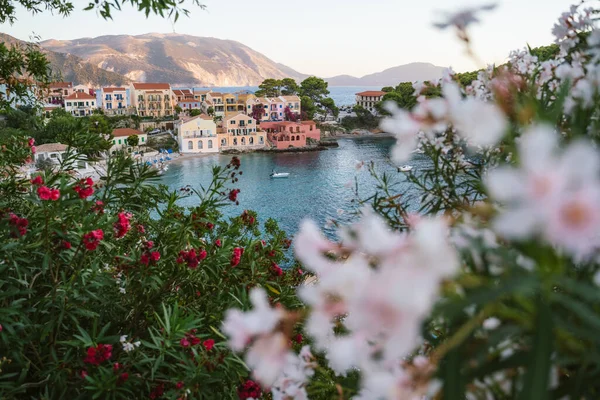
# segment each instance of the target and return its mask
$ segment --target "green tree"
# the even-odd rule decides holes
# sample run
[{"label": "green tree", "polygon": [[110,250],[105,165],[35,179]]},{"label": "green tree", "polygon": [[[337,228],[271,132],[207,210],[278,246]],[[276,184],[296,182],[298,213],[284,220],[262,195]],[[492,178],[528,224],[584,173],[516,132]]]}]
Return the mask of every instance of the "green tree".
[{"label": "green tree", "polygon": [[282,86],[281,93],[283,95],[297,95],[300,89],[299,85],[297,83],[294,79],[290,78],[284,78],[281,82],[281,88]]},{"label": "green tree", "polygon": [[177,105],[174,107],[175,113],[179,114],[182,113],[183,110],[181,106]]},{"label": "green tree", "polygon": [[92,115],[87,120],[89,128],[88,128],[90,132],[100,134],[106,134],[110,133],[109,124],[107,118],[102,115]]},{"label": "green tree", "polygon": [[[194,117],[195,116],[201,115],[201,110],[197,109],[193,109],[189,111],[190,115],[190,116]],[[207,111],[209,114],[210,116],[212,112],[213,113],[214,113],[214,109],[211,107],[209,107]]]},{"label": "green tree", "polygon": [[210,116],[214,116],[214,112],[215,113],[214,107],[210,106],[207,110],[207,114]]},{"label": "green tree", "polygon": [[321,106],[327,113],[332,114],[336,119],[339,114],[339,109],[335,104],[334,100],[332,98],[328,97],[321,100]]},{"label": "green tree", "polygon": [[316,103],[320,103],[322,99],[329,95],[328,84],[323,79],[313,76],[312,76],[301,82],[301,83],[299,92],[301,96],[306,96],[312,99]]},{"label": "green tree", "polygon": [[390,86],[387,86],[382,88],[382,91],[387,93],[390,92],[394,91],[394,87]]},{"label": "green tree", "polygon": [[139,142],[139,138],[138,135],[132,135],[128,137],[127,138],[127,143],[130,147],[134,147],[138,146]]},{"label": "green tree", "polygon": [[263,81],[259,86],[259,90],[254,94],[258,97],[276,97],[281,95],[282,81],[276,79],[268,78]]},{"label": "green tree", "polygon": [[318,109],[314,102],[310,97],[306,96],[302,96],[301,101],[302,119],[313,119]]}]

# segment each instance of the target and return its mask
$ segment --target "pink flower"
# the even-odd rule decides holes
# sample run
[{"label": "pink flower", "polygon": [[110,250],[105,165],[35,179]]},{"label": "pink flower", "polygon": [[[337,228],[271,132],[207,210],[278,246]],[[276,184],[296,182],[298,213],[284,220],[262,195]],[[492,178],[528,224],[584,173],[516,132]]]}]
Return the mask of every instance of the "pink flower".
[{"label": "pink flower", "polygon": [[121,367],[121,363],[120,365],[117,361],[117,363],[114,363],[113,366],[113,371],[115,371],[115,372],[119,370]]},{"label": "pink flower", "polygon": [[81,378],[84,379],[88,376],[88,374],[86,370],[81,370],[80,373]]},{"label": "pink flower", "polygon": [[222,245],[222,243],[220,239],[216,239],[215,244],[217,247],[221,247]]},{"label": "pink flower", "polygon": [[78,182],[79,183],[73,187],[74,191],[78,193],[79,197],[82,199],[84,199],[90,196],[94,193],[93,184],[94,184],[93,180],[89,177],[88,178],[82,179]]},{"label": "pink flower", "polygon": [[33,138],[29,138],[28,142],[28,146],[31,147],[33,147],[35,143],[35,139]]},{"label": "pink flower", "polygon": [[36,148],[35,146],[31,146],[31,149],[30,147],[32,154],[34,154],[36,153]]},{"label": "pink flower", "polygon": [[190,342],[187,337],[185,337],[180,340],[180,345],[185,348],[189,347],[190,346]]},{"label": "pink flower", "polygon": [[115,236],[116,238],[120,238],[124,237],[131,228],[130,221],[132,214],[122,212],[118,214],[118,221],[114,224]]},{"label": "pink flower", "polygon": [[203,342],[203,345],[207,351],[209,351],[214,347],[215,341],[212,339],[208,339]]},{"label": "pink flower", "polygon": [[43,178],[39,175],[30,180],[31,184],[33,185],[42,185],[44,183]]},{"label": "pink flower", "polygon": [[273,273],[277,276],[281,276],[283,275],[283,271],[276,263],[272,262],[272,267]]},{"label": "pink flower", "polygon": [[294,339],[298,344],[302,343],[303,339],[303,335],[299,333],[299,334],[296,335]]},{"label": "pink flower", "polygon": [[152,251],[150,255],[151,259],[155,262],[159,260],[160,260],[161,255],[160,254],[158,251]]},{"label": "pink flower", "polygon": [[184,387],[184,383],[183,381],[179,381],[178,383],[177,381],[176,388],[176,389],[180,389]]},{"label": "pink flower", "polygon": [[237,247],[233,249],[233,253],[230,261],[231,267],[235,267],[240,263],[242,255],[243,255],[244,249],[239,247]]}]

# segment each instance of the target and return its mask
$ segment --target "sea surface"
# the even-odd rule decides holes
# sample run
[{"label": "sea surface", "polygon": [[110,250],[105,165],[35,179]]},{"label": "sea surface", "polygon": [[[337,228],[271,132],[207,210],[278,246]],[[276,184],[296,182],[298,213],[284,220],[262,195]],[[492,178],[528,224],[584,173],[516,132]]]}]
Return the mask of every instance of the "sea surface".
[{"label": "sea surface", "polygon": [[[365,199],[375,193],[376,183],[365,167],[357,171],[357,163],[361,161],[374,161],[376,171],[390,173],[398,183],[394,190],[399,193],[410,187],[406,178],[389,160],[390,148],[395,140],[391,138],[338,139],[340,147],[322,151],[299,153],[252,153],[240,155],[242,175],[234,186],[241,189],[239,196],[239,206],[233,205],[227,207],[223,210],[226,216],[237,216],[246,209],[257,211],[261,223],[270,217],[276,219],[281,227],[289,234],[295,234],[302,219],[311,218],[323,227],[328,236],[332,236],[334,232],[333,228],[325,228],[327,221],[331,219],[344,223],[348,222],[355,218],[354,212],[357,208],[356,181],[358,185],[358,198]],[[211,182],[211,170],[214,165],[227,165],[232,156],[217,154],[206,156],[183,158],[171,163],[167,171],[161,178],[162,182],[174,190],[190,185],[196,189]],[[273,170],[280,172],[290,172],[288,179],[272,179],[268,176]],[[416,154],[410,163],[416,170],[426,162]],[[198,199],[188,198],[181,201],[181,205],[194,205]]]}]

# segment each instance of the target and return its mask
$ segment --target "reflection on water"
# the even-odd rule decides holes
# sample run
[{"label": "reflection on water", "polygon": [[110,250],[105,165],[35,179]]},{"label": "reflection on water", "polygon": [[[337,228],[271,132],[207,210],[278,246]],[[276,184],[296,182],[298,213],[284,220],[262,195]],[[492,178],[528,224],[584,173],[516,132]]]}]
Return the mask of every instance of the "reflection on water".
[{"label": "reflection on water", "polygon": [[[325,151],[300,153],[254,154],[246,154],[239,156],[243,173],[236,185],[242,190],[238,197],[240,205],[227,207],[224,211],[226,215],[238,215],[245,209],[251,209],[258,212],[259,220],[264,222],[268,217],[276,219],[282,228],[290,234],[295,233],[301,220],[308,217],[315,220],[323,227],[328,219],[347,221],[352,211],[356,209],[354,186],[354,180],[357,176],[360,197],[365,198],[374,192],[374,181],[365,169],[357,173],[356,167],[357,161],[374,161],[378,172],[388,171],[403,179],[389,162],[389,150],[394,141],[387,138],[364,138],[362,139],[341,139],[339,148]],[[162,178],[162,182],[175,190],[187,185],[198,188],[202,185],[210,184],[211,179],[211,170],[214,165],[226,165],[232,156],[220,155],[209,156],[184,159],[172,164]],[[272,170],[291,173],[288,179],[272,179],[268,176]],[[192,205],[195,199],[184,199],[182,205]],[[412,162],[418,169],[418,161]],[[402,183],[397,190],[403,190]]]}]

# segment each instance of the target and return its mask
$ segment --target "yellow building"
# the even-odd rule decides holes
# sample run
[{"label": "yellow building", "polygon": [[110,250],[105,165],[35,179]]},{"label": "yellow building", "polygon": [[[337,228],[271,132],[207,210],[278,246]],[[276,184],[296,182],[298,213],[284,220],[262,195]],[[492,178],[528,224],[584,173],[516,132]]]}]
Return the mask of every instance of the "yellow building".
[{"label": "yellow building", "polygon": [[266,136],[265,132],[258,130],[256,121],[253,118],[242,113],[240,113],[232,117],[224,119],[221,125],[217,130],[219,142],[219,146],[221,150],[234,149],[242,150],[247,149],[253,149],[265,147],[266,143]]},{"label": "yellow building", "polygon": [[159,117],[169,116],[174,114],[174,107],[176,103],[176,99],[171,88],[169,83],[132,83],[130,87],[130,94],[131,104],[135,109],[137,113],[140,117]]}]

